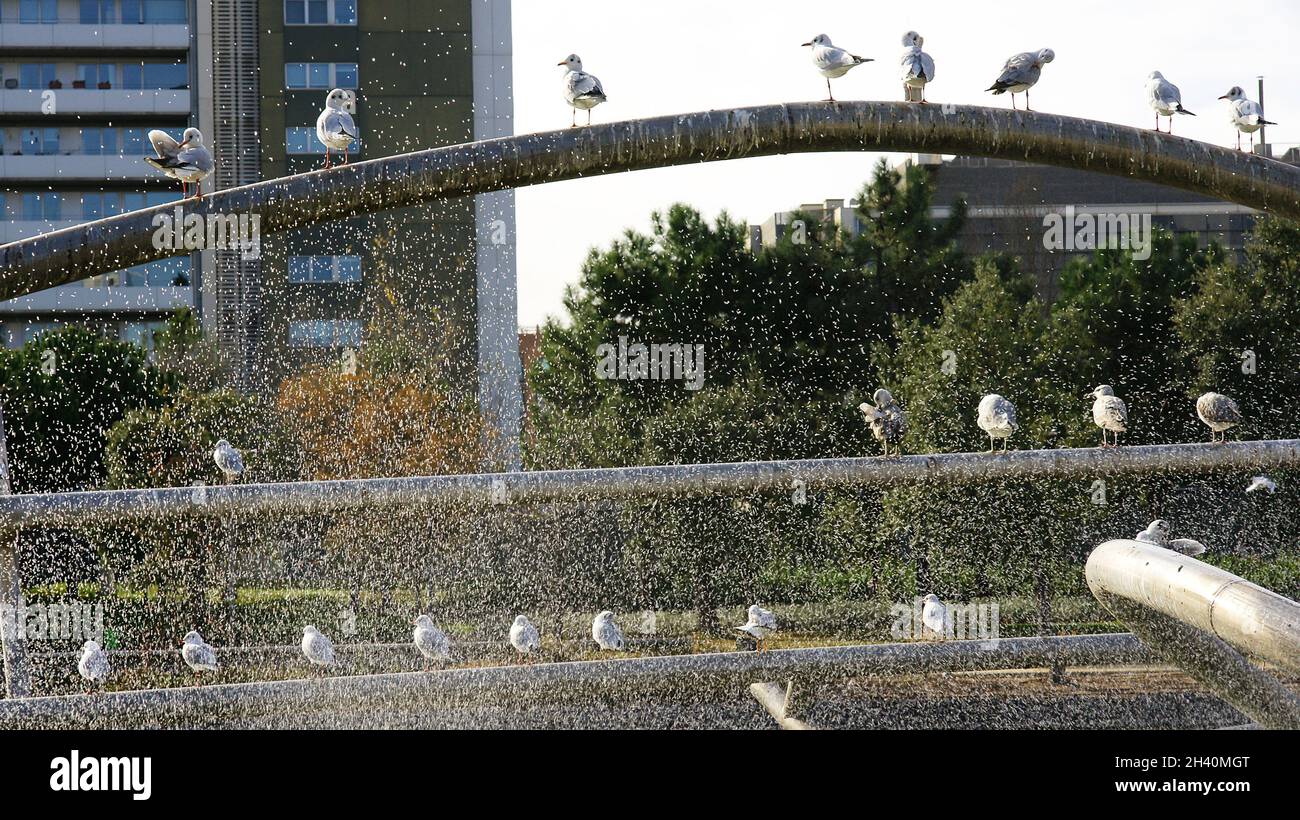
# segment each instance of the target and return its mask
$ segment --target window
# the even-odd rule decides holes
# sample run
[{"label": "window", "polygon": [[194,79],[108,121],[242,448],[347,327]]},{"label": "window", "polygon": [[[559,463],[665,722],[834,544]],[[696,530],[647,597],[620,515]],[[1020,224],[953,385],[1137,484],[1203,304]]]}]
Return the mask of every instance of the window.
[{"label": "window", "polygon": [[53,221],[61,219],[61,198],[59,194],[50,192],[27,192],[22,195],[22,219],[28,221]]},{"label": "window", "polygon": [[289,260],[289,281],[293,283],[351,283],[360,282],[362,277],[361,260],[359,256],[291,256]]},{"label": "window", "polygon": [[[291,154],[324,154],[326,149],[317,137],[315,126],[286,128],[286,153]],[[359,153],[359,142],[355,141],[346,149],[349,155]]]},{"label": "window", "polygon": [[19,7],[19,23],[57,23],[57,0],[20,0]]},{"label": "window", "polygon": [[34,155],[53,155],[59,153],[59,132],[57,128],[48,127],[39,129],[28,129],[22,133],[21,150],[23,154]]},{"label": "window", "polygon": [[[116,11],[116,0],[80,0],[80,23],[85,24],[117,23]],[[139,20],[132,20],[128,22],[136,22]]]},{"label": "window", "polygon": [[27,344],[38,338],[46,333],[56,330],[59,324],[52,322],[30,322],[23,328],[23,343]]},{"label": "window", "polygon": [[289,328],[289,343],[291,347],[358,347],[361,341],[362,325],[358,320],[308,320],[291,322]]},{"label": "window", "polygon": [[82,219],[88,221],[101,218],[104,214],[104,201],[106,197],[103,193],[86,193],[82,195]]},{"label": "window", "polygon": [[358,69],[356,63],[287,63],[285,67],[285,85],[287,89],[317,89],[326,90],[337,88],[356,89],[358,85]]},{"label": "window", "polygon": [[357,25],[357,0],[284,0],[284,20],[286,25]]},{"label": "window", "polygon": [[128,63],[121,66],[121,87],[128,89],[144,89],[148,90],[165,89],[170,90],[187,89],[189,85],[189,74],[187,61],[166,63],[160,62]]},{"label": "window", "polygon": [[93,127],[82,129],[82,148],[81,153],[84,155],[97,156],[101,155],[108,156],[118,155],[118,129]]},{"label": "window", "polygon": [[[187,0],[143,0],[141,5],[143,13],[142,22],[149,24],[187,24]],[[126,4],[124,0],[124,10]]]},{"label": "window", "polygon": [[95,88],[101,83],[114,84],[116,68],[113,64],[78,64],[77,68],[76,79],[84,83],[86,88]]},{"label": "window", "polygon": [[20,79],[20,87],[27,89],[41,89],[48,88],[49,84],[56,78],[56,67],[54,63],[26,63],[20,65],[19,71]]},{"label": "window", "polygon": [[120,339],[138,346],[147,351],[153,351],[155,344],[155,337],[158,332],[164,329],[166,325],[166,321],[140,321],[124,323],[121,329]]}]

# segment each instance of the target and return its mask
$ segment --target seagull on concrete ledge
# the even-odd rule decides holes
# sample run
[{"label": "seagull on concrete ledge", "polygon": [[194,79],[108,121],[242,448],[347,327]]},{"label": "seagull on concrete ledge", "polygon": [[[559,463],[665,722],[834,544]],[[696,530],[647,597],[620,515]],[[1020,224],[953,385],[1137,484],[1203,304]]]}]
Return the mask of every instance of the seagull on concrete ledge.
[{"label": "seagull on concrete ledge", "polygon": [[326,147],[324,166],[327,169],[331,167],[331,151],[339,151],[343,157],[343,164],[348,164],[348,148],[359,139],[359,133],[352,116],[345,107],[355,100],[355,95],[348,90],[335,88],[327,96],[324,110],[320,113],[316,122],[317,137]]},{"label": "seagull on concrete ledge", "polygon": [[947,638],[951,631],[951,624],[946,606],[942,602],[934,593],[926,595],[923,599],[922,614],[922,622],[925,628],[941,640]]},{"label": "seagull on concrete ledge", "polygon": [[242,475],[245,469],[242,454],[225,439],[217,441],[213,454],[214,461],[228,484],[238,480]]},{"label": "seagull on concrete ledge", "polygon": [[531,658],[531,654],[540,650],[540,635],[536,626],[524,615],[518,615],[514,621],[509,631],[510,644],[515,648],[520,655],[526,658]]},{"label": "seagull on concrete ledge", "polygon": [[[1201,421],[1211,429],[1212,433],[1211,444],[1226,440],[1226,431],[1241,423],[1242,417],[1237,402],[1225,395],[1214,392],[1208,392],[1199,397],[1196,403],[1197,414]],[[1218,434],[1223,434],[1222,439],[1218,438]]]},{"label": "seagull on concrete ledge", "polygon": [[333,643],[313,625],[307,625],[304,630],[301,646],[303,654],[313,665],[323,667],[332,667],[338,665],[335,657]]},{"label": "seagull on concrete ledge", "polygon": [[155,151],[156,157],[145,157],[144,161],[171,177],[181,182],[183,198],[187,192],[187,184],[195,184],[195,199],[202,200],[201,181],[213,173],[215,166],[212,155],[204,143],[204,139],[199,129],[190,127],[183,132],[182,141],[178,143],[173,137],[161,130],[151,130],[147,135]]},{"label": "seagull on concrete ledge", "polygon": [[895,455],[898,455],[898,449],[906,429],[906,415],[888,390],[882,388],[875,391],[873,398],[874,405],[864,402],[858,407],[875,438],[882,443],[885,457],[890,456],[890,444],[895,444]]},{"label": "seagull on concrete ledge", "polygon": [[450,642],[446,635],[436,627],[429,616],[421,614],[411,623],[414,627],[413,640],[415,646],[424,659],[424,671],[428,671],[428,660],[450,660]]},{"label": "seagull on concrete ledge", "polygon": [[[1241,133],[1253,135],[1265,125],[1276,125],[1276,123],[1264,120],[1260,104],[1247,98],[1241,87],[1235,86],[1218,99],[1229,102],[1229,118],[1237,131],[1237,148],[1241,151]],[[1251,136],[1251,151],[1255,145]]]},{"label": "seagull on concrete ledge", "polygon": [[1170,525],[1164,519],[1156,519],[1144,530],[1135,536],[1135,540],[1153,544],[1190,556],[1196,556],[1204,553],[1207,549],[1203,543],[1190,539],[1170,539]]},{"label": "seagull on concrete ledge", "polygon": [[180,649],[183,660],[195,673],[197,683],[203,672],[218,672],[218,665],[215,650],[205,642],[197,631],[191,631],[185,635]]},{"label": "seagull on concrete ledge", "polygon": [[1015,405],[998,394],[989,394],[982,399],[977,409],[977,425],[990,436],[990,453],[996,452],[995,439],[1003,439],[1005,452],[1007,448],[1007,440],[1018,428]]},{"label": "seagull on concrete ledge", "polygon": [[1026,111],[1030,110],[1029,105],[1029,90],[1039,81],[1043,66],[1053,61],[1055,56],[1053,50],[1045,48],[1035,52],[1018,53],[1007,60],[1001,73],[991,86],[985,90],[997,95],[1007,92],[1012,94],[1013,111],[1015,109],[1015,93],[1025,92]]},{"label": "seagull on concrete ledge", "polygon": [[1114,446],[1118,446],[1118,438],[1120,433],[1126,432],[1127,420],[1127,409],[1125,403],[1115,395],[1112,388],[1108,385],[1101,385],[1089,396],[1095,399],[1091,409],[1094,422],[1102,430],[1103,436],[1102,448],[1111,446],[1108,441],[1107,432],[1112,432],[1115,436],[1115,442]]},{"label": "seagull on concrete ledge", "polygon": [[1188,111],[1182,106],[1180,89],[1165,79],[1160,71],[1152,71],[1149,76],[1146,86],[1146,91],[1149,103],[1156,113],[1156,131],[1160,132],[1159,124],[1160,116],[1169,117],[1169,133],[1172,134],[1172,123],[1174,114],[1194,116],[1193,112]]},{"label": "seagull on concrete ledge", "polygon": [[905,101],[925,103],[925,87],[935,76],[935,66],[932,57],[921,49],[925,40],[916,31],[909,31],[903,36],[902,43],[904,47],[901,61],[902,77]]},{"label": "seagull on concrete ledge", "polygon": [[602,611],[594,618],[592,626],[592,636],[600,650],[619,651],[624,651],[624,639],[621,631],[613,619],[614,615],[613,611]]},{"label": "seagull on concrete ledge", "polygon": [[842,77],[858,65],[873,61],[873,58],[861,57],[834,46],[827,34],[819,34],[810,41],[802,44],[802,47],[811,47],[814,64],[826,80],[828,92],[828,102],[835,102],[829,79]]},{"label": "seagull on concrete ledge", "polygon": [[92,694],[96,685],[102,686],[106,680],[110,671],[109,659],[95,640],[87,640],[82,647],[78,663],[78,671],[81,677],[89,682],[91,688],[87,690],[87,694]]},{"label": "seagull on concrete ledge", "polygon": [[557,65],[567,67],[564,82],[564,98],[574,111],[571,127],[576,127],[576,111],[580,109],[588,111],[588,126],[591,126],[591,110],[608,99],[598,78],[584,71],[581,59],[575,54],[571,54]]},{"label": "seagull on concrete ledge", "polygon": [[746,633],[755,639],[760,652],[766,650],[766,637],[771,633],[777,631],[778,627],[777,620],[772,612],[754,604],[747,609],[747,623],[734,628],[738,631]]}]

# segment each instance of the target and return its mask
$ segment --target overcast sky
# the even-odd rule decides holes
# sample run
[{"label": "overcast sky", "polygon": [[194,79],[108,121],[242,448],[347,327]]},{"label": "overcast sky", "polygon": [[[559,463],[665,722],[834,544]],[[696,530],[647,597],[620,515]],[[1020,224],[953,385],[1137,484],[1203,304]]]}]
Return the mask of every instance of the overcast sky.
[{"label": "overcast sky", "polygon": [[[1292,0],[1143,2],[1110,0],[1080,3],[981,2],[938,0],[913,5],[814,0],[606,0],[585,6],[551,0],[517,0],[513,5],[515,125],[518,134],[568,126],[571,114],[562,97],[562,58],[575,51],[604,85],[609,101],[593,111],[598,122],[748,105],[824,99],[825,85],[799,44],[822,32],[850,51],[876,60],[833,82],[837,98],[847,100],[901,100],[898,66],[902,34],[911,28],[921,33],[937,67],[928,100],[1009,107],[1009,96],[983,93],[1012,53],[1051,47],[1057,56],[1030,97],[1036,110],[1152,128],[1154,118],[1142,92],[1147,74],[1156,69],[1181,88],[1185,107],[1200,116],[1178,118],[1174,133],[1230,146],[1236,143],[1219,95],[1239,84],[1255,99],[1257,74],[1267,76],[1267,116],[1281,125],[1269,129],[1270,143],[1282,148],[1300,141],[1300,52],[1294,42],[1300,31],[1300,6]],[[854,197],[878,155],[857,153],[771,157],[619,174],[519,189],[519,324],[536,325],[549,315],[561,315],[564,285],[575,282],[589,248],[603,247],[629,227],[648,230],[650,213],[681,200],[712,216],[723,210],[753,224],[805,202]]]}]

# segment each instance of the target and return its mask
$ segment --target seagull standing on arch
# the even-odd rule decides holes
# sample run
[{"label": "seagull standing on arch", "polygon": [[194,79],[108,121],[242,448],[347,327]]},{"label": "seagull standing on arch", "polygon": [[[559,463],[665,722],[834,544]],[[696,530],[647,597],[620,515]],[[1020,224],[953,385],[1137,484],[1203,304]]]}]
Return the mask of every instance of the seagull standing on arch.
[{"label": "seagull standing on arch", "polygon": [[1115,395],[1110,385],[1099,385],[1090,396],[1095,400],[1092,406],[1092,414],[1094,422],[1102,430],[1103,436],[1102,448],[1110,446],[1107,435],[1108,431],[1115,434],[1115,442],[1114,446],[1118,446],[1118,437],[1120,433],[1127,432],[1127,408],[1125,403]]},{"label": "seagull standing on arch", "polygon": [[865,402],[859,405],[859,409],[875,438],[882,443],[885,457],[889,457],[891,444],[895,445],[895,456],[899,455],[899,450],[902,439],[907,429],[906,414],[888,390],[880,387],[873,396],[874,405]]},{"label": "seagull standing on arch", "polygon": [[194,200],[202,200],[201,181],[213,173],[215,166],[212,155],[204,143],[204,139],[199,129],[190,127],[183,132],[182,141],[178,143],[173,137],[161,130],[151,130],[147,136],[157,156],[145,157],[143,161],[182,183],[182,196],[186,197],[188,184],[195,184]]},{"label": "seagull standing on arch", "polygon": [[557,65],[567,67],[564,79],[564,98],[573,110],[573,119],[570,127],[577,127],[576,113],[579,108],[588,112],[588,126],[591,126],[591,109],[607,100],[602,84],[598,78],[584,71],[582,62],[577,54],[571,54]]},{"label": "seagull standing on arch", "polygon": [[1168,133],[1172,134],[1172,125],[1174,114],[1194,116],[1196,115],[1182,107],[1181,94],[1178,87],[1167,81],[1161,72],[1155,70],[1149,75],[1146,90],[1149,103],[1156,113],[1156,131],[1160,132],[1160,116],[1169,117],[1169,129]]},{"label": "seagull standing on arch", "polygon": [[1212,433],[1211,444],[1226,441],[1226,431],[1241,423],[1242,415],[1236,402],[1228,396],[1214,392],[1207,392],[1197,399],[1196,408],[1199,419],[1210,428]]},{"label": "seagull standing on arch", "polygon": [[1003,452],[1007,451],[1007,441],[1018,428],[1015,406],[1008,400],[997,394],[989,394],[982,399],[977,410],[977,425],[988,434],[990,439],[990,453],[996,452],[995,439],[1001,439],[1005,442]]},{"label": "seagull standing on arch", "polygon": [[922,50],[924,39],[916,31],[909,31],[903,36],[902,43],[904,47],[901,62],[905,101],[925,103],[925,89],[927,84],[935,78],[935,66],[932,57]]},{"label": "seagull standing on arch", "polygon": [[827,102],[835,102],[829,79],[842,77],[858,65],[873,61],[873,58],[864,58],[834,46],[827,34],[819,34],[810,41],[802,44],[802,47],[811,47],[813,63],[826,80],[828,92]]},{"label": "seagull standing on arch", "polygon": [[1043,66],[1053,61],[1055,56],[1053,50],[1045,48],[1037,52],[1026,52],[1015,55],[1007,60],[1000,75],[987,90],[997,96],[1008,91],[1012,94],[1013,111],[1015,109],[1015,94],[1025,92],[1026,111],[1030,110],[1029,105],[1029,89],[1039,81]]},{"label": "seagull standing on arch", "polygon": [[324,166],[327,169],[331,167],[331,151],[339,151],[343,157],[342,165],[348,163],[348,148],[359,139],[358,130],[351,114],[346,110],[346,106],[356,99],[352,92],[336,88],[329,92],[326,99],[325,107],[318,117],[316,124],[317,137],[326,147]]},{"label": "seagull standing on arch", "polygon": [[1241,87],[1235,86],[1219,98],[1228,102],[1230,120],[1237,131],[1237,148],[1241,151],[1241,133],[1251,134],[1251,149],[1253,152],[1254,144],[1253,134],[1266,125],[1276,125],[1276,123],[1264,120],[1260,104],[1247,98]]}]

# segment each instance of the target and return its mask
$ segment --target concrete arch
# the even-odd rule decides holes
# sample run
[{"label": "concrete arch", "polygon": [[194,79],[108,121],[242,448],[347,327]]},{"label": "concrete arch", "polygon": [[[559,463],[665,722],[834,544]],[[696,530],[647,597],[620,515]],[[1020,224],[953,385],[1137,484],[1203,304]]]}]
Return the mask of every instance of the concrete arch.
[{"label": "concrete arch", "polygon": [[[981,107],[887,102],[784,103],[780,104],[666,116],[515,136],[426,150],[262,182],[209,195],[201,204],[184,204],[185,213],[260,215],[262,236],[313,224],[440,199],[597,175],[693,163],[792,153],[843,151],[910,151],[972,155],[1029,161],[1123,176],[1187,189],[1290,218],[1300,219],[1300,167],[1189,139],[1121,125],[1041,113]],[[95,275],[179,254],[177,250],[153,247],[154,217],[177,206],[165,205],[91,222],[0,246],[0,300],[14,298]]]}]

